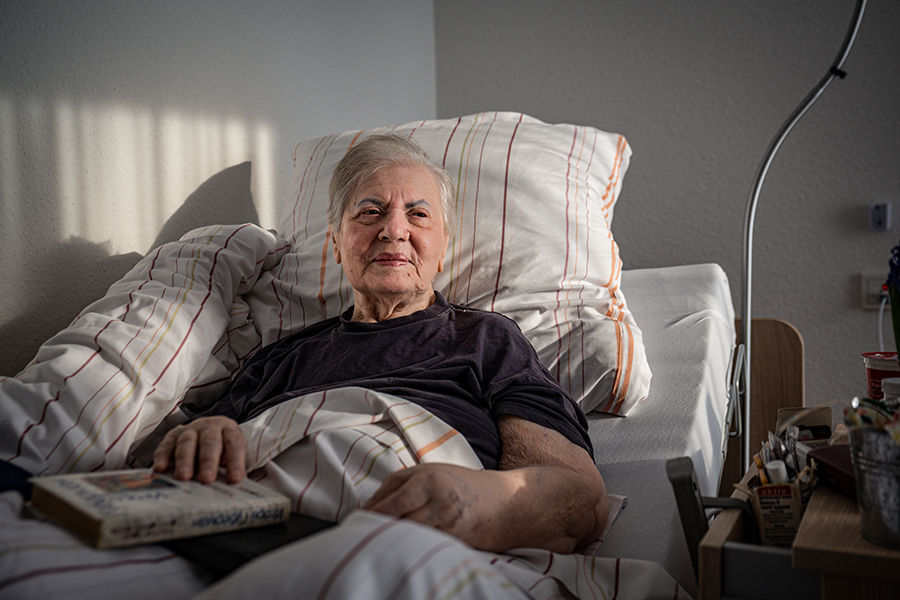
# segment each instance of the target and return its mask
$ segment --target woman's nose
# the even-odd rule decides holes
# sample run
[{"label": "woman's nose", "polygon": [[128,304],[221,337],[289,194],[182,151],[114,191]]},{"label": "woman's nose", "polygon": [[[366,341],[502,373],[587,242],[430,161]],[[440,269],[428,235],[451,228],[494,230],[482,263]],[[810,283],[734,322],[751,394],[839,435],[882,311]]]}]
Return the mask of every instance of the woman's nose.
[{"label": "woman's nose", "polygon": [[391,210],[386,215],[382,223],[383,225],[379,235],[382,240],[389,241],[399,240],[404,241],[409,238],[409,230],[407,220],[404,212]]}]

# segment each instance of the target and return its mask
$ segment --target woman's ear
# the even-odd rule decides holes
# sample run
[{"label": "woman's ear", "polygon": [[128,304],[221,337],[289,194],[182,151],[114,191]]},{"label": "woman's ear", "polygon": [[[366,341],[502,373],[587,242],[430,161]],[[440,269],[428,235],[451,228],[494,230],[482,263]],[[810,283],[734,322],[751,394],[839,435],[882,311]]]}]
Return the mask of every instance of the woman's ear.
[{"label": "woman's ear", "polygon": [[[337,264],[341,264],[341,256],[339,246],[339,239],[340,231],[331,233],[332,251],[334,259]],[[330,231],[330,225],[329,228]]]},{"label": "woman's ear", "polygon": [[444,260],[448,247],[449,247],[450,237],[451,236],[447,235],[444,249],[440,259],[439,259],[437,271],[439,273],[443,273],[444,269]]}]

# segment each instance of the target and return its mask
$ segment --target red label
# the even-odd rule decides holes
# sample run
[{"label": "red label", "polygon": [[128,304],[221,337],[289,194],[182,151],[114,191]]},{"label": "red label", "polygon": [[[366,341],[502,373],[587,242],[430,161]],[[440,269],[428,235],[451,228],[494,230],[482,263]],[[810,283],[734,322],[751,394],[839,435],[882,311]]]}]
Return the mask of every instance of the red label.
[{"label": "red label", "polygon": [[767,485],[765,486],[761,486],[757,489],[760,496],[791,496],[791,487],[787,485]]}]

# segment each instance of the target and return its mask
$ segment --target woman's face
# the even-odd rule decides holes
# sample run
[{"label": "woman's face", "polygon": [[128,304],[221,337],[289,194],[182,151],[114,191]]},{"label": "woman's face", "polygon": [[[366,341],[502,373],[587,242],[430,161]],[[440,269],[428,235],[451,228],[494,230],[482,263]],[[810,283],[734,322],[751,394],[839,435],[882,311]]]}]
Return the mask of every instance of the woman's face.
[{"label": "woman's face", "polygon": [[382,169],[361,185],[351,197],[343,213],[339,231],[332,235],[334,259],[341,264],[356,295],[379,302],[411,301],[420,296],[430,304],[433,294],[432,282],[436,274],[443,271],[443,260],[450,237],[445,230],[438,187],[432,175],[420,167],[398,167]]}]

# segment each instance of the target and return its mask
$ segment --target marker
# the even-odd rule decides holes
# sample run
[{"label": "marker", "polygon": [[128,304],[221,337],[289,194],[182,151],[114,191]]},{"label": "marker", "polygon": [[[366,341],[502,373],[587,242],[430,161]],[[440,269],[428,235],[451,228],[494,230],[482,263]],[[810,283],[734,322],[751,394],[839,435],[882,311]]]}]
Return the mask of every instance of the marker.
[{"label": "marker", "polygon": [[762,485],[767,485],[769,482],[765,467],[763,465],[763,461],[759,455],[754,455],[754,461],[757,467],[759,480]]}]

